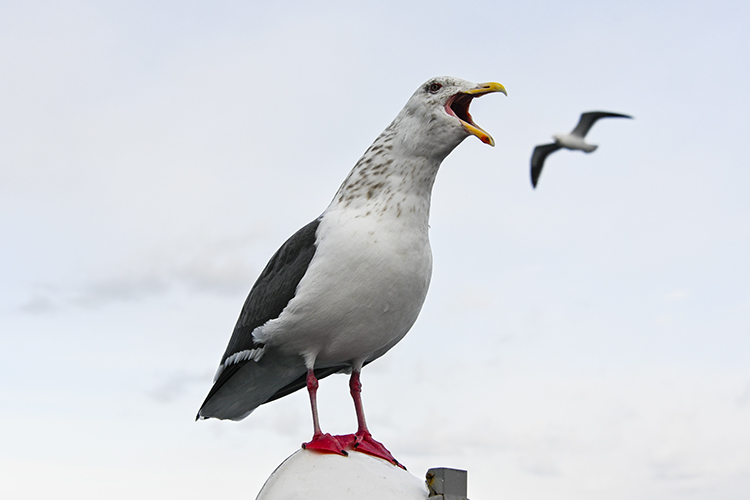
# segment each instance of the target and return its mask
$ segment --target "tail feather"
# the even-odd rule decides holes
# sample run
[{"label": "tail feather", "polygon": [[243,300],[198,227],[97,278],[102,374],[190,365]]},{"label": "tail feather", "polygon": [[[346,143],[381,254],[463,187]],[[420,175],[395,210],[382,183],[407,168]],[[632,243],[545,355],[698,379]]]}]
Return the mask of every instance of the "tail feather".
[{"label": "tail feather", "polygon": [[[245,360],[228,366],[222,371],[209,392],[197,415],[195,420],[212,418],[232,420],[242,420],[259,406],[290,394],[305,387],[307,370],[299,356],[287,357],[271,351],[257,362],[252,359]],[[320,380],[330,375],[351,369],[350,364],[314,368],[316,379]],[[366,361],[365,366],[371,362]]]},{"label": "tail feather", "polygon": [[228,366],[221,374],[214,384],[199,411],[196,419],[212,418],[234,420],[241,420],[247,416],[260,405],[273,399],[276,393],[297,380],[307,372],[300,357],[285,357],[268,353],[259,361],[247,360]]}]

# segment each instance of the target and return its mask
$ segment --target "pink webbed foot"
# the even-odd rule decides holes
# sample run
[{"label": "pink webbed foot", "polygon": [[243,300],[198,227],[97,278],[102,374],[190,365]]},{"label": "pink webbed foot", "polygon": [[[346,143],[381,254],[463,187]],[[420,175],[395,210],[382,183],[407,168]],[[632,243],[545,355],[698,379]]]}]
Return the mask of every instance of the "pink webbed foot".
[{"label": "pink webbed foot", "polygon": [[383,444],[375,440],[369,432],[359,432],[353,436],[354,438],[354,443],[348,448],[360,452],[365,453],[385,460],[405,470],[407,469],[395,459],[391,453],[387,450]]},{"label": "pink webbed foot", "polygon": [[314,450],[323,453],[330,453],[348,456],[347,452],[337,438],[328,433],[324,434],[320,433],[321,434],[315,434],[310,442],[301,444],[303,449]]},{"label": "pink webbed foot", "polygon": [[348,450],[353,450],[356,442],[356,434],[347,434],[345,435],[339,435],[333,436],[345,450],[350,449]]}]

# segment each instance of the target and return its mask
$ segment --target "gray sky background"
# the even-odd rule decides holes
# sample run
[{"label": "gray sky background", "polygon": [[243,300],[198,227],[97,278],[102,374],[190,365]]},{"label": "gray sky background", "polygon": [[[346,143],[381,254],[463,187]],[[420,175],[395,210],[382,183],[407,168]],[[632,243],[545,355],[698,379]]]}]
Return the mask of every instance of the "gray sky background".
[{"label": "gray sky background", "polygon": [[[468,469],[471,499],[743,500],[750,497],[750,234],[750,171],[747,167],[750,3],[735,1],[461,3],[463,2],[0,2],[0,497],[27,499],[254,497],[267,476],[312,433],[306,393],[299,393],[261,408],[241,423],[194,420],[248,290],[272,253],[290,234],[323,211],[350,168],[424,80],[444,74],[505,84],[510,96],[490,95],[472,104],[473,118],[497,140],[493,149],[470,137],[444,162],[434,189],[431,233],[435,264],[432,287],[419,320],[405,340],[363,372],[365,405],[373,432],[417,477],[435,465]],[[604,110],[633,114],[636,120],[602,120],[588,137],[601,147],[592,155],[563,151],[551,156],[535,192],[529,184],[528,162],[533,147],[574,126],[581,111]],[[323,381],[319,400],[324,431],[352,432],[356,424],[344,376]]]}]

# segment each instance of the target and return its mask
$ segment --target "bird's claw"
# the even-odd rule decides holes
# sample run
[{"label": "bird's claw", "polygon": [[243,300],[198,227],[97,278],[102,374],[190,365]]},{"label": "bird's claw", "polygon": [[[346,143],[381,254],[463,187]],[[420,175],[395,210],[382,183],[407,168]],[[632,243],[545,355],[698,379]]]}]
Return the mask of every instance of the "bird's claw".
[{"label": "bird's claw", "polygon": [[383,444],[375,440],[369,432],[359,432],[355,434],[336,436],[337,440],[347,449],[371,455],[385,460],[405,470],[407,469],[396,460],[390,452]]}]

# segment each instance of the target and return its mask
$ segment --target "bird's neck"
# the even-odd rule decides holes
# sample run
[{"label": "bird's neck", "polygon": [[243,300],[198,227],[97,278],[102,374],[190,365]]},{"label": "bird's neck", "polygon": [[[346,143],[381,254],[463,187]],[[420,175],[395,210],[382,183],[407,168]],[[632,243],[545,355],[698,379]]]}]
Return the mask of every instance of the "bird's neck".
[{"label": "bird's neck", "polygon": [[359,160],[340,187],[329,208],[363,209],[367,215],[390,214],[399,217],[410,214],[428,219],[432,188],[440,165],[445,156],[419,155],[404,147],[398,135],[389,127],[373,143]]},{"label": "bird's neck", "polygon": [[337,209],[356,210],[359,216],[380,215],[396,218],[410,218],[412,224],[428,224],[431,192],[440,164],[469,134],[463,127],[455,127],[448,121],[435,119],[418,106],[410,106],[408,102],[391,124],[384,130],[358,161],[337,192],[328,210]]}]

